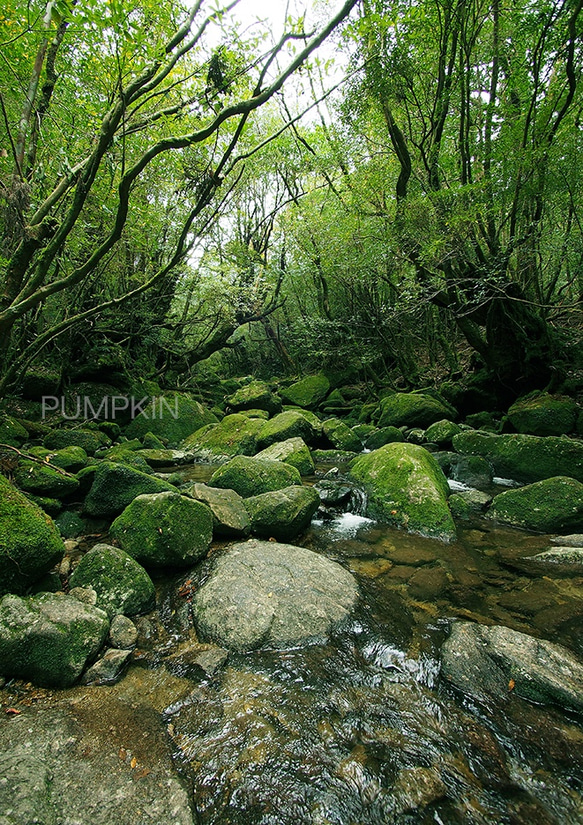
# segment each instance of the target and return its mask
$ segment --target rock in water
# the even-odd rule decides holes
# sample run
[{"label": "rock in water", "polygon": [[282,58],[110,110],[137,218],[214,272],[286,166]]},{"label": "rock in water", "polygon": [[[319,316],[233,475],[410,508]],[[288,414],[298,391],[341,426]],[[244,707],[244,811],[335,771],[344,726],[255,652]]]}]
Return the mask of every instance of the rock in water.
[{"label": "rock in water", "polygon": [[352,575],[339,565],[309,550],[285,544],[252,540],[233,546],[218,558],[210,578],[197,592],[193,602],[195,621],[203,635],[227,648],[243,652],[266,644],[287,646],[315,638],[326,637],[330,631],[347,617],[354,606],[358,595],[357,585]]},{"label": "rock in water", "polygon": [[583,662],[567,649],[559,645],[501,626],[488,627],[467,622],[455,622],[449,637],[442,648],[442,674],[460,690],[480,700],[489,698],[498,701],[506,701],[510,690],[521,697],[544,704],[555,704],[579,712],[583,711]]}]

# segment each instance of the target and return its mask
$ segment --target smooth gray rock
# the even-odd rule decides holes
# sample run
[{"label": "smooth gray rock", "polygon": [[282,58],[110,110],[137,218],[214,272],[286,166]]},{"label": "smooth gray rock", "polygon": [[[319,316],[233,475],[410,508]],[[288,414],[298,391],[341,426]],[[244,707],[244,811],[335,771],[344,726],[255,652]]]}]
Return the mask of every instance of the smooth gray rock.
[{"label": "smooth gray rock", "polygon": [[442,649],[442,675],[464,693],[481,700],[507,701],[510,691],[524,698],[541,704],[554,704],[576,711],[583,711],[583,662],[566,648],[501,626],[488,627],[466,622],[456,622]]},{"label": "smooth gray rock", "polygon": [[136,646],[138,637],[138,631],[133,621],[129,617],[119,614],[112,618],[109,633],[108,640],[112,647],[124,650],[132,649]]},{"label": "smooth gray rock", "polygon": [[210,508],[213,516],[213,534],[217,536],[232,538],[246,537],[250,531],[250,521],[241,496],[233,490],[217,488],[200,483],[195,483],[186,490],[195,499],[204,503]]},{"label": "smooth gray rock", "polygon": [[193,610],[197,627],[203,635],[227,648],[242,651],[253,649],[265,644],[278,645],[296,644],[309,639],[326,637],[333,628],[349,615],[357,599],[358,591],[354,577],[339,565],[309,550],[290,545],[252,540],[233,546],[218,558],[209,579],[197,592],[193,601]]},{"label": "smooth gray rock", "polygon": [[87,685],[113,685],[121,679],[130,659],[132,654],[131,650],[125,650],[110,648],[84,673],[81,679],[81,683]]}]

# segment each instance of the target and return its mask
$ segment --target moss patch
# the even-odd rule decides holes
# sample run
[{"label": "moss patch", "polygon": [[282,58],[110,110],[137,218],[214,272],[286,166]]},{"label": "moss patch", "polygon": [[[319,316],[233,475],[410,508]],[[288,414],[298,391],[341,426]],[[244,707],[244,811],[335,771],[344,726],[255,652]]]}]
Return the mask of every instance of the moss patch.
[{"label": "moss patch", "polygon": [[534,483],[519,489],[506,491],[496,496],[488,514],[493,518],[526,529],[549,533],[583,529],[583,484],[571,478],[565,477],[555,477]]},{"label": "moss patch", "polygon": [[208,482],[209,486],[232,489],[244,498],[284,488],[293,485],[301,485],[301,479],[300,474],[296,468],[282,462],[242,456],[238,456],[217,470]]}]

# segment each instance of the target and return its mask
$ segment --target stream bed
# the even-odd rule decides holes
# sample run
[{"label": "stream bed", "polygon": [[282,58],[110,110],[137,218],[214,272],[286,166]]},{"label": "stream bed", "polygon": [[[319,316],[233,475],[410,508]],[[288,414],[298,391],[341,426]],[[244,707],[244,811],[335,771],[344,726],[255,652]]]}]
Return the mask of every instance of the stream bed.
[{"label": "stream bed", "polygon": [[[73,747],[77,764],[94,758],[97,787],[106,768],[113,789],[117,773],[132,779],[119,798],[134,807],[126,820],[117,814],[114,801],[95,803],[89,780],[77,813],[36,819],[44,825],[84,825],[88,823],[203,823],[207,825],[378,825],[389,823],[582,823],[583,729],[577,715],[529,702],[509,692],[505,703],[478,703],[457,692],[440,675],[440,648],[456,618],[504,626],[561,644],[583,656],[583,579],[532,574],[520,560],[549,546],[549,537],[496,527],[484,519],[459,526],[457,543],[448,544],[403,533],[351,513],[326,521],[316,520],[298,543],[342,564],[356,576],[362,596],[355,614],[324,644],[230,655],[211,673],[194,673],[181,663],[180,653],[196,640],[190,602],[201,581],[198,570],[157,580],[158,610],[138,620],[140,639],[134,662],[120,684],[109,687],[77,687],[64,691],[41,690],[11,682],[0,693],[1,702],[19,713],[0,721],[0,746],[6,747],[8,729],[33,731],[65,711],[74,717]],[[208,479],[208,467],[190,470],[198,482]],[[173,801],[161,804],[162,787]]]}]

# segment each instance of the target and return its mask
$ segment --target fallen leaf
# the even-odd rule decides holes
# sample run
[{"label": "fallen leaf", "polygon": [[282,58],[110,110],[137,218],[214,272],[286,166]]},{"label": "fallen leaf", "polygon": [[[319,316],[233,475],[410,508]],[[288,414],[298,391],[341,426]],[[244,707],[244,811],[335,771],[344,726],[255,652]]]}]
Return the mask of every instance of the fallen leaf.
[{"label": "fallen leaf", "polygon": [[6,708],[5,711],[6,715],[14,716],[15,715],[20,715],[21,711],[15,708],[11,707],[10,708]]},{"label": "fallen leaf", "polygon": [[132,769],[136,768],[137,764],[137,760],[134,756],[131,760],[130,765]]},{"label": "fallen leaf", "polygon": [[511,691],[513,690],[515,686],[515,682],[514,679],[511,678],[509,681],[508,686],[509,691]]}]

